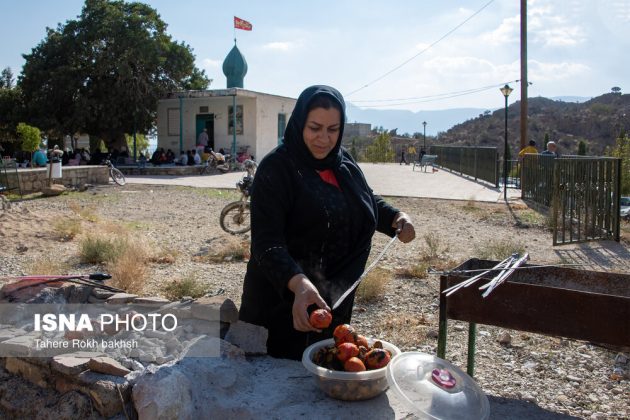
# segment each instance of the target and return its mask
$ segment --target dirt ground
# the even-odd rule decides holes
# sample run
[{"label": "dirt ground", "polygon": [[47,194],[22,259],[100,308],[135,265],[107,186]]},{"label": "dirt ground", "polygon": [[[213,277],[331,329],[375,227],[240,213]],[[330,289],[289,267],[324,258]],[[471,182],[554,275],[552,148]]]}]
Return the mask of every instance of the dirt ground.
[{"label": "dirt ground", "polygon": [[[94,264],[80,263],[79,250],[82,239],[96,231],[121,232],[141,241],[155,254],[172,256],[167,263],[156,258],[147,264],[141,292],[146,295],[164,295],[167,284],[187,278],[197,279],[209,293],[221,290],[239,306],[245,263],[239,258],[228,257],[218,262],[206,257],[225,244],[236,240],[219,228],[219,213],[226,204],[237,199],[236,192],[198,188],[138,185],[122,187],[106,186],[44,199],[31,197],[0,213],[0,277],[19,275],[85,273],[108,268]],[[471,258],[501,259],[515,251],[528,252],[532,263],[554,264],[579,263],[581,269],[630,274],[630,224],[623,222],[621,243],[600,242],[554,247],[547,217],[520,203],[503,204],[409,198],[390,198],[389,202],[410,214],[416,227],[417,239],[409,244],[396,243],[379,265],[388,274],[381,293],[374,299],[357,300],[352,323],[365,335],[379,337],[396,344],[404,351],[421,351],[434,354],[437,347],[439,275],[425,275],[429,264],[440,269],[452,268]],[[629,349],[610,350],[590,343],[479,325],[477,336],[476,380],[494,403],[515,403],[533,408],[537,418],[630,418]],[[449,325],[447,359],[464,369],[466,364],[467,323],[451,321]],[[374,237],[373,257],[382,249],[388,238],[379,234]],[[615,366],[623,366],[625,378],[611,377]],[[239,241],[248,241],[245,234]]]}]

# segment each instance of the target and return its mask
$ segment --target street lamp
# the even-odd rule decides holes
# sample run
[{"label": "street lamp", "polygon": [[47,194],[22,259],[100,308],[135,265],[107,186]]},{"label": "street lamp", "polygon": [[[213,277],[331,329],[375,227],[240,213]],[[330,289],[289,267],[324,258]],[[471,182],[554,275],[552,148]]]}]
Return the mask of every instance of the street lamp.
[{"label": "street lamp", "polygon": [[423,124],[424,131],[423,138],[424,138],[423,143],[423,149],[426,153],[426,128],[427,122],[425,121],[421,124]]},{"label": "street lamp", "polygon": [[507,201],[507,167],[508,169],[507,160],[508,136],[508,97],[513,90],[507,83],[505,86],[500,89],[505,98],[505,127],[504,150],[503,160],[504,162],[503,174],[504,182],[504,200]]}]

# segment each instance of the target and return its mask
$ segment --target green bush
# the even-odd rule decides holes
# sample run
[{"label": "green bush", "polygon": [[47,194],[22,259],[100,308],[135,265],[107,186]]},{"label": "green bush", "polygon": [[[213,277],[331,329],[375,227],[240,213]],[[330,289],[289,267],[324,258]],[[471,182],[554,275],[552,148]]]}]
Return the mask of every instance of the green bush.
[{"label": "green bush", "polygon": [[86,263],[97,263],[114,262],[119,256],[123,254],[129,245],[126,238],[117,236],[113,237],[89,235],[81,240],[79,247],[79,251],[81,262]]},{"label": "green bush", "polygon": [[197,298],[203,296],[207,290],[205,286],[197,279],[193,277],[187,277],[180,280],[176,280],[164,287],[163,292],[166,298],[172,301],[179,300],[186,296]]}]

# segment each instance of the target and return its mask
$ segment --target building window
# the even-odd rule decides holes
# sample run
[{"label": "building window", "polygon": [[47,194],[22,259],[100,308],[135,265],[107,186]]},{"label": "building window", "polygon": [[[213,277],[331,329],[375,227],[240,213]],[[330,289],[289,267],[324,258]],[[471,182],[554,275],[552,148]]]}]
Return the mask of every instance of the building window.
[{"label": "building window", "polygon": [[[243,134],[243,105],[236,105],[236,134],[239,135]],[[234,135],[233,127],[234,121],[233,110],[233,106],[228,106],[228,135]]]},{"label": "building window", "polygon": [[202,114],[207,114],[209,110],[209,107],[207,106],[200,106],[199,109],[199,113]]},{"label": "building window", "polygon": [[180,133],[180,108],[167,108],[167,136],[178,136]]},{"label": "building window", "polygon": [[283,139],[286,127],[286,114],[282,113],[278,113],[278,144],[282,144],[281,143]]}]

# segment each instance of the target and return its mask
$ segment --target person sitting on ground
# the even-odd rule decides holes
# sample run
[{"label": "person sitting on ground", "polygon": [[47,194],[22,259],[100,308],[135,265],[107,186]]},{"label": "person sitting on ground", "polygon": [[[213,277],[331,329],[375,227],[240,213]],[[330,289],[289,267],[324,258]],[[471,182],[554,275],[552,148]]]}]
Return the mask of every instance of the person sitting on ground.
[{"label": "person sitting on ground", "polygon": [[159,166],[160,164],[160,159],[159,161],[160,155],[160,149],[156,149],[153,153],[151,157],[150,162],[154,165]]},{"label": "person sitting on ground", "polygon": [[559,156],[556,143],[553,141],[549,141],[547,144],[547,149],[541,153],[543,155],[557,157]]},{"label": "person sitting on ground", "polygon": [[209,147],[205,147],[204,150],[203,154],[201,155],[201,159],[203,163],[207,163],[209,160],[211,156],[211,152],[210,154],[211,149]]},{"label": "person sitting on ground", "polygon": [[44,145],[40,145],[40,148],[33,154],[32,163],[32,167],[45,167],[48,161],[46,153],[46,148]]},{"label": "person sitting on ground", "polygon": [[174,152],[169,148],[166,152],[166,163],[170,164],[174,163],[176,157],[175,156]]},{"label": "person sitting on ground", "polygon": [[91,156],[88,150],[87,149],[83,149],[81,153],[81,164],[88,165],[91,159]]},{"label": "person sitting on ground", "polygon": [[518,155],[519,159],[523,158],[525,154],[536,154],[539,152],[536,148],[536,143],[534,140],[530,140],[528,146],[524,147],[519,153]]},{"label": "person sitting on ground", "polygon": [[185,153],[187,153],[187,164],[188,166],[192,166],[195,164],[192,150],[189,150]]},{"label": "person sitting on ground", "polygon": [[176,161],[176,165],[181,166],[186,166],[188,163],[188,156],[186,152],[182,150],[180,153],[180,156],[177,162]]},{"label": "person sitting on ground", "polygon": [[194,150],[192,151],[193,155],[194,165],[200,165],[201,163],[201,157],[197,152],[197,150]]}]

